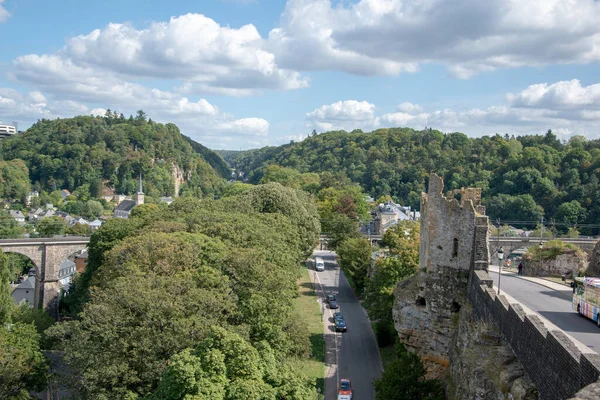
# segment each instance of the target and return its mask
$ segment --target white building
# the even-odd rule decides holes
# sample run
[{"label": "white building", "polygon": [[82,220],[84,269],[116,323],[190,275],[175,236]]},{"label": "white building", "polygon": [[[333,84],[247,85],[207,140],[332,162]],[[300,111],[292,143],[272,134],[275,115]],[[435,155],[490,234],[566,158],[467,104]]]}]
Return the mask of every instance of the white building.
[{"label": "white building", "polygon": [[103,222],[98,219],[95,219],[95,220],[89,223],[89,225],[92,231],[94,231],[98,229],[102,226]]},{"label": "white building", "polygon": [[72,261],[67,259],[61,263],[59,268],[59,272],[58,276],[61,289],[65,292],[68,292],[72,276],[76,273],[76,264]]},{"label": "white building", "polygon": [[4,124],[0,124],[0,138],[4,138],[9,137],[17,133],[17,130],[15,126],[11,125]]},{"label": "white building", "polygon": [[15,288],[11,294],[11,296],[16,303],[20,305],[25,304],[23,303],[33,306],[34,302],[35,286],[35,276],[30,276],[25,280],[16,288]]},{"label": "white building", "polygon": [[17,210],[9,210],[9,215],[13,218],[14,218],[17,223],[21,226],[25,225],[25,216],[21,211]]}]

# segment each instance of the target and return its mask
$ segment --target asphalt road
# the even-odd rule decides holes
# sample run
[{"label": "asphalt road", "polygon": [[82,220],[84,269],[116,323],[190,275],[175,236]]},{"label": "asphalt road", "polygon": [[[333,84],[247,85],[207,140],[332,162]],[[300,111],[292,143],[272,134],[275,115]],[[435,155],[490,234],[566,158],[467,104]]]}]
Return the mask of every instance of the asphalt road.
[{"label": "asphalt road", "polygon": [[[322,257],[325,263],[325,271],[317,272],[318,279],[316,279],[318,295],[335,294],[342,313],[347,323],[348,331],[335,333],[331,310],[325,308],[325,328],[326,342],[329,346],[328,357],[332,362],[327,364],[327,376],[325,380],[325,400],[337,399],[337,385],[340,378],[347,378],[351,380],[354,390],[354,399],[361,400],[375,400],[375,393],[372,383],[373,379],[379,378],[382,371],[380,355],[370,323],[365,312],[354,295],[348,282],[336,263],[335,253],[327,251],[318,251],[313,254]],[[335,345],[335,352],[330,350]]]},{"label": "asphalt road", "polygon": [[[544,317],[558,327],[596,352],[600,352],[600,330],[594,321],[580,316],[572,309],[572,292],[568,288],[564,291],[559,292],[538,284],[519,278],[504,274],[502,274],[501,281],[501,293],[505,292],[532,310]],[[494,286],[498,288],[498,273],[490,271],[490,275],[494,280]]]}]

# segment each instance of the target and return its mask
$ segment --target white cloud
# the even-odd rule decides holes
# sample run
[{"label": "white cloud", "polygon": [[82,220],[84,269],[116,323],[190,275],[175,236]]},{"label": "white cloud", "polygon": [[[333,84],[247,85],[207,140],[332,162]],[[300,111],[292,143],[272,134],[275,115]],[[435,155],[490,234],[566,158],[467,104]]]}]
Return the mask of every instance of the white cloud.
[{"label": "white cloud", "polygon": [[569,81],[561,81],[550,85],[546,83],[532,85],[518,94],[508,94],[507,99],[512,105],[522,107],[537,107],[563,109],[573,109],[585,107],[600,110],[600,84],[593,84],[583,88],[579,80],[574,79]]},{"label": "white cloud", "polygon": [[[69,99],[75,103],[100,105],[91,111],[86,107],[77,112],[81,114],[95,114],[107,108],[128,114],[132,114],[142,108],[150,117],[159,122],[172,122],[178,125],[184,133],[209,146],[218,146],[232,140],[241,140],[243,146],[248,137],[263,137],[268,135],[269,123],[261,118],[247,118],[237,119],[204,99],[193,100],[176,92],[160,90],[125,80],[107,71],[100,70],[77,64],[58,55],[28,55],[14,59],[12,75],[14,79],[31,84],[40,90],[31,95],[39,100],[49,98],[53,100],[47,102],[53,104],[63,99]],[[70,116],[74,114],[68,112],[45,114],[40,111],[31,114],[48,118],[52,116]]]},{"label": "white cloud", "polygon": [[395,75],[404,71],[413,72],[423,63],[437,63],[446,65],[454,76],[465,79],[479,72],[501,68],[562,63],[587,63],[600,61],[600,2],[593,0],[504,0],[449,2],[445,0],[364,0],[348,3],[326,0],[289,0],[281,17],[280,26],[269,33],[269,47],[277,56],[277,63],[283,67],[295,70],[339,70],[361,75]]},{"label": "white cloud", "polygon": [[67,115],[84,114],[88,113],[88,108],[83,104],[73,101],[67,100],[48,102],[44,95],[36,91],[23,94],[13,89],[7,88],[0,88],[0,114],[7,120],[24,121],[22,122],[31,123],[38,119],[47,118],[55,118]]},{"label": "white cloud", "polygon": [[367,129],[372,125],[375,115],[375,105],[365,101],[347,100],[333,103],[329,105],[324,105],[306,114],[309,127],[320,130],[347,129],[351,130],[356,128]]},{"label": "white cloud", "polygon": [[[592,138],[600,137],[600,104],[598,100],[600,84],[584,86],[577,80],[544,84],[532,85],[518,93],[506,95],[507,104],[496,105],[481,109],[456,110],[448,109],[425,111],[421,106],[410,103],[403,103],[398,106],[396,112],[374,115],[375,105],[365,102],[343,101],[321,107],[307,114],[307,125],[324,130],[343,129],[349,131],[357,128],[368,129],[387,127],[408,127],[419,129],[430,127],[444,131],[460,131],[474,135],[501,133],[521,134],[545,132],[548,128],[563,135],[574,134],[582,134]],[[372,112],[358,113],[358,119],[354,108],[344,104],[365,103]]]},{"label": "white cloud", "polygon": [[5,22],[11,15],[2,4],[3,2],[4,4],[4,0],[0,0],[0,23]]},{"label": "white cloud", "polygon": [[277,65],[274,54],[264,49],[264,42],[257,30],[251,23],[237,29],[224,26],[201,14],[187,14],[172,18],[167,22],[155,22],[145,29],[137,29],[129,23],[112,23],[101,29],[97,29],[86,35],[77,36],[68,40],[66,45],[57,55],[78,66],[108,71],[129,78],[140,78],[173,79],[183,81],[182,88],[188,92],[218,93],[232,95],[248,95],[264,89],[279,90],[288,90],[308,87],[308,80],[295,71],[282,69]]}]

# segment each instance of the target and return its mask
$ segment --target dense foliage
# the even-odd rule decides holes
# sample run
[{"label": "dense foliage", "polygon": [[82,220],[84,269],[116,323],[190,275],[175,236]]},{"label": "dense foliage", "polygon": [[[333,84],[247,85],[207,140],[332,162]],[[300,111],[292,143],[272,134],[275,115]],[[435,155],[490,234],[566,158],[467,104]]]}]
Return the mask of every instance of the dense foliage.
[{"label": "dense foliage", "polygon": [[395,358],[389,362],[385,366],[381,379],[374,381],[377,400],[442,400],[446,398],[443,383],[438,380],[425,378],[426,370],[421,360],[418,355],[407,351],[401,343],[396,343]]},{"label": "dense foliage", "polygon": [[374,323],[374,328],[379,344],[383,346],[389,344],[397,335],[392,316],[392,311],[394,300],[394,292],[398,283],[416,272],[419,262],[420,236],[420,226],[418,222],[405,220],[400,222],[392,228],[388,229],[384,235],[384,241],[385,249],[379,250],[386,255],[378,258],[366,283],[364,304],[368,312],[370,320]]},{"label": "dense foliage", "polygon": [[36,328],[38,323],[47,325],[47,319],[37,317],[38,313],[27,306],[23,308],[16,306],[10,297],[9,286],[9,281],[11,273],[6,255],[0,251],[0,399],[21,400],[30,399],[29,390],[42,390],[46,382],[47,362],[40,349],[40,335]]},{"label": "dense foliage", "polygon": [[297,294],[298,261],[310,254],[317,241],[320,228],[316,206],[303,192],[270,182],[218,200],[179,198],[171,206],[150,204],[136,207],[129,220],[110,220],[91,237],[88,266],[76,284],[75,293],[67,295],[67,302],[76,319],[53,326],[48,334],[66,354],[65,360],[73,370],[73,386],[82,398],[93,399],[273,399],[310,399],[316,396],[314,385],[292,370],[290,363],[295,357],[306,357],[310,351],[307,329],[293,318],[292,301]]},{"label": "dense foliage", "polygon": [[569,224],[597,224],[600,219],[600,203],[595,200],[600,197],[600,140],[587,140],[580,136],[574,136],[567,142],[561,142],[550,130],[544,135],[513,137],[499,135],[470,138],[459,132],[445,134],[429,129],[418,131],[407,128],[388,128],[365,133],[359,130],[348,133],[343,131],[329,132],[310,137],[302,142],[241,152],[220,152],[234,168],[245,173],[250,182],[258,182],[264,174],[268,165],[275,164],[296,169],[301,173],[330,171],[343,173],[374,197],[390,194],[399,202],[418,209],[420,205],[420,193],[425,189],[429,173],[434,172],[443,177],[447,188],[451,190],[471,186],[483,188],[483,199],[491,218],[514,221],[513,225],[525,226],[517,221],[538,221],[543,214],[548,222],[553,218],[559,227],[566,232]]},{"label": "dense foliage", "polygon": [[[336,249],[346,238],[358,237],[358,227],[359,221],[369,219],[369,207],[364,198],[362,190],[358,184],[352,182],[342,174],[325,172],[319,174],[315,173],[301,173],[292,168],[287,168],[276,165],[268,165],[261,179],[260,183],[276,182],[288,187],[302,190],[313,195],[316,199],[318,212],[321,222],[321,231],[329,236],[329,248]],[[237,182],[231,185],[239,190],[241,183]]]},{"label": "dense foliage", "polygon": [[50,192],[57,189],[66,189],[73,191],[85,185],[93,197],[101,197],[104,186],[113,187],[118,193],[131,194],[137,190],[137,182],[140,172],[144,177],[144,192],[153,197],[174,195],[173,164],[182,171],[187,183],[181,188],[181,192],[202,195],[215,193],[222,181],[220,174],[229,175],[222,159],[216,154],[182,135],[174,124],[160,124],[146,118],[142,111],[136,118],[127,119],[109,111],[105,117],[80,116],[68,119],[42,120],[36,123],[25,132],[3,140],[0,144],[0,152],[2,160],[14,160],[0,162],[0,195],[22,202],[28,191],[30,180],[36,188]]}]

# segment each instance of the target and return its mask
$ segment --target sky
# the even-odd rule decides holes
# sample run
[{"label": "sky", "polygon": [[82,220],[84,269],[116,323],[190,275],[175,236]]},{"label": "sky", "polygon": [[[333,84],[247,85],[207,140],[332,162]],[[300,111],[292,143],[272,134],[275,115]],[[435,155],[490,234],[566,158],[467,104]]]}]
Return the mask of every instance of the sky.
[{"label": "sky", "polygon": [[575,135],[600,138],[600,0],[253,0],[131,0],[92,2],[77,0],[0,0],[0,122],[16,122],[22,131],[40,118],[64,118],[79,115],[103,115],[107,109],[130,115],[141,109],[155,121],[176,123],[184,134],[210,148],[239,150],[304,140],[312,131],[374,129],[390,127],[432,128],[447,132],[461,131],[472,137],[499,133],[512,135],[539,134],[551,129],[564,141]]}]

